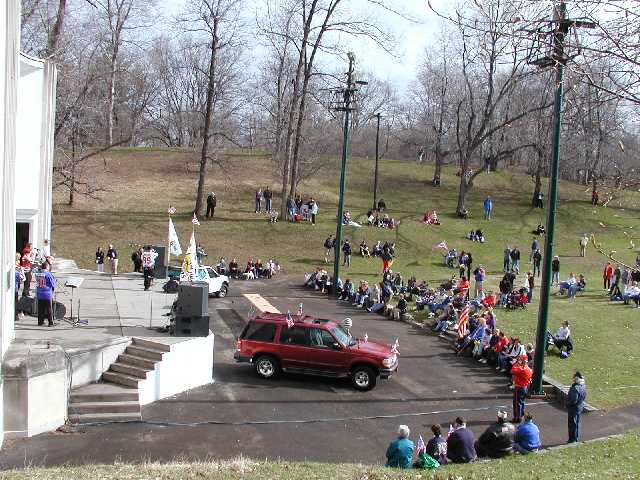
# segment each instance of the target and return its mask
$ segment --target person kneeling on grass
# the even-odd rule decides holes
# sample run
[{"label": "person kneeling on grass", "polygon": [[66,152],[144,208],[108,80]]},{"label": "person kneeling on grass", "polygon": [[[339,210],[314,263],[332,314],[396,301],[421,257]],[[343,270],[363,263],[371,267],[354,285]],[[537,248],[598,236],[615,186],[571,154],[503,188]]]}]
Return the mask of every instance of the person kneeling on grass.
[{"label": "person kneeling on grass", "polygon": [[514,450],[522,454],[536,453],[541,446],[540,434],[538,426],[533,422],[533,418],[531,414],[527,412],[524,416],[524,422],[519,425],[516,431],[513,446]]},{"label": "person kneeling on grass", "polygon": [[513,444],[516,431],[515,426],[507,420],[508,415],[506,411],[497,411],[497,421],[488,427],[475,443],[475,449],[478,457],[501,458],[511,454],[513,451]]},{"label": "person kneeling on grass", "polygon": [[413,442],[409,439],[410,431],[408,426],[404,425],[400,425],[397,432],[398,436],[395,440],[391,442],[387,449],[386,454],[387,461],[385,465],[388,467],[407,469],[411,468],[413,459],[414,447]]}]

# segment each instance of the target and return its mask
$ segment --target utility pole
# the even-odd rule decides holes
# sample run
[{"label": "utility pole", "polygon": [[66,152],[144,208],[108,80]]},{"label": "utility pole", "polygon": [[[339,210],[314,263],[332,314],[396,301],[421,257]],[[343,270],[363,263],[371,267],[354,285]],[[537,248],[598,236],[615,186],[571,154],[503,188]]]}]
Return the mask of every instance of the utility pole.
[{"label": "utility pole", "polygon": [[347,83],[346,88],[342,88],[335,91],[341,98],[334,110],[344,112],[343,140],[342,159],[340,179],[339,202],[338,206],[334,253],[334,264],[333,277],[331,289],[334,295],[339,293],[337,289],[337,282],[339,277],[340,263],[340,256],[342,245],[342,222],[344,207],[344,194],[346,186],[346,172],[349,149],[349,138],[350,114],[353,109],[353,98],[358,89],[356,85],[363,85],[367,82],[354,82],[354,74],[355,54],[348,52],[349,65],[347,76]]},{"label": "utility pole", "polygon": [[564,84],[564,69],[568,58],[565,52],[565,40],[570,28],[586,27],[591,29],[596,25],[592,23],[568,19],[566,3],[562,0],[558,5],[554,7],[553,52],[551,58],[542,59],[540,65],[554,65],[556,69],[555,88],[553,143],[553,153],[550,168],[550,175],[547,202],[548,200],[546,227],[547,232],[544,250],[541,287],[534,364],[534,372],[531,389],[532,394],[543,395],[542,380],[544,372],[545,350],[547,338],[549,306],[552,273],[551,269],[554,247],[555,226],[557,205],[557,188],[561,150],[561,128],[563,108]]},{"label": "utility pole", "polygon": [[377,207],[377,199],[378,179],[379,157],[379,140],[380,126],[381,114],[377,112],[376,116],[377,120],[376,134],[375,155],[374,185],[373,198],[373,205],[372,209],[375,210]]}]

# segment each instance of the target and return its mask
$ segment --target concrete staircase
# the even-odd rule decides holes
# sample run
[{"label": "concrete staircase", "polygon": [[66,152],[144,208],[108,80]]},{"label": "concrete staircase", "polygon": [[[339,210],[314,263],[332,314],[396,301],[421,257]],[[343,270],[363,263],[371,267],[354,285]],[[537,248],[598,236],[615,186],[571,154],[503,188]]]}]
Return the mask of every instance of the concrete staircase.
[{"label": "concrete staircase", "polygon": [[103,383],[91,384],[72,390],[69,406],[69,420],[74,423],[83,423],[107,421],[133,421],[141,419],[141,407],[138,386],[139,382],[146,379],[149,373],[154,371],[155,364],[162,361],[163,354],[170,351],[170,346],[149,340],[133,338],[132,343],[126,349],[102,376]]}]

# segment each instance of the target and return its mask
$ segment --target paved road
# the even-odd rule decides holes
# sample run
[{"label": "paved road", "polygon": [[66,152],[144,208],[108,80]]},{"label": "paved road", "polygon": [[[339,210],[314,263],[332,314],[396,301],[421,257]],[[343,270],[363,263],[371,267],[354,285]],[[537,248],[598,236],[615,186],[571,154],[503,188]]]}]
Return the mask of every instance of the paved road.
[{"label": "paved road", "polygon": [[[489,368],[453,354],[448,342],[417,330],[403,323],[391,321],[331,300],[297,286],[297,278],[284,277],[266,282],[235,282],[227,299],[211,299],[212,328],[216,334],[215,383],[155,403],[143,409],[143,420],[173,423],[212,422],[200,425],[117,424],[84,428],[79,434],[44,434],[30,439],[7,441],[0,455],[2,467],[46,464],[154,460],[167,461],[179,456],[185,458],[229,458],[241,454],[255,458],[280,458],[323,461],[379,463],[399,423],[407,423],[414,433],[422,432],[427,439],[429,426],[434,423],[449,424],[457,415],[465,415],[477,437],[492,420],[498,406],[510,408],[511,396],[506,387],[507,379]],[[250,366],[235,364],[232,357],[235,337],[246,321],[251,306],[241,293],[258,293],[282,311],[295,310],[301,301],[308,313],[339,319],[352,316],[356,335],[368,334],[370,339],[390,342],[399,337],[401,355],[399,373],[389,380],[381,381],[373,391],[363,393],[353,390],[345,380],[290,376],[267,381],[257,378]],[[533,400],[529,410],[539,419],[545,445],[557,444],[566,441],[566,413],[552,404]],[[638,423],[638,408],[630,408],[604,417],[599,413],[590,414],[585,423],[585,438],[620,432],[625,422]]]}]

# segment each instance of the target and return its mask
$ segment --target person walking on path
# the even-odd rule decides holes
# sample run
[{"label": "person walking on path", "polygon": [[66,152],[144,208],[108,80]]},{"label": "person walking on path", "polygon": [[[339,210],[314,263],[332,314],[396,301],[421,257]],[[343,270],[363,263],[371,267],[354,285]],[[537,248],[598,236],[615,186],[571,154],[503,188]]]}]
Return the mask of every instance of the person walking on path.
[{"label": "person walking on path", "polygon": [[343,244],[342,249],[344,256],[343,264],[350,268],[351,262],[352,248],[350,243],[348,239],[345,239]]},{"label": "person walking on path", "polygon": [[397,432],[398,436],[395,440],[391,442],[386,451],[386,456],[387,460],[385,465],[388,467],[407,469],[411,468],[413,459],[414,447],[413,442],[409,439],[410,431],[409,427],[405,425],[400,425]]},{"label": "person walking on path", "polygon": [[525,400],[531,380],[533,372],[527,363],[528,359],[526,355],[522,355],[517,358],[516,362],[511,369],[512,381],[514,386],[513,395],[513,423],[520,423],[525,413]]},{"label": "person walking on path", "polygon": [[490,220],[493,207],[493,203],[490,196],[487,196],[484,200],[483,204],[484,212],[484,219],[486,220]]},{"label": "person walking on path", "polygon": [[262,188],[258,188],[255,193],[255,213],[260,213],[261,211],[261,204],[263,196],[263,193],[261,189]]},{"label": "person walking on path", "polygon": [[332,234],[331,234],[325,239],[324,243],[325,253],[325,258],[324,256],[325,263],[329,263],[329,258],[335,246],[335,239],[334,239]]},{"label": "person walking on path", "polygon": [[95,260],[97,267],[97,272],[103,273],[104,271],[104,266],[105,254],[102,248],[103,247],[98,246],[95,255]]},{"label": "person walking on path", "polygon": [[36,293],[38,313],[38,325],[40,326],[44,325],[45,317],[48,321],[48,326],[54,326],[53,317],[53,306],[52,302],[53,298],[53,293],[55,289],[56,283],[55,277],[49,272],[50,265],[48,261],[42,262],[41,269],[36,274]]},{"label": "person walking on path", "polygon": [[560,261],[558,256],[557,255],[553,257],[551,268],[552,266],[552,285],[556,285],[559,284],[560,265]]},{"label": "person walking on path", "polygon": [[567,397],[568,425],[568,443],[573,443],[579,441],[581,415],[584,408],[584,403],[587,396],[585,381],[581,373],[578,370],[573,377],[573,383],[569,390]]},{"label": "person walking on path", "polygon": [[603,270],[603,289],[605,290],[609,290],[611,286],[611,282],[614,272],[614,271],[613,267],[610,262],[607,262]]},{"label": "person walking on path", "polygon": [[519,268],[520,264],[520,259],[521,257],[520,252],[517,246],[512,249],[510,253],[511,265],[511,270],[519,274],[520,272]]},{"label": "person walking on path", "polygon": [[531,244],[531,248],[529,256],[529,262],[532,263],[533,261],[533,257],[536,251],[540,250],[540,245],[538,239],[534,237]]},{"label": "person walking on path", "polygon": [[118,275],[118,255],[117,251],[112,244],[110,244],[106,256],[109,261],[111,272],[114,275]]},{"label": "person walking on path", "polygon": [[541,270],[541,265],[542,255],[540,250],[537,250],[533,255],[533,274],[539,276],[540,276]]},{"label": "person walking on path", "polygon": [[580,255],[581,257],[585,257],[586,252],[586,248],[588,244],[589,239],[586,233],[581,237],[579,244],[580,246]]},{"label": "person walking on path", "polygon": [[212,192],[208,195],[207,199],[207,203],[206,218],[212,218],[215,212],[216,204],[217,206],[217,201],[216,196],[214,192]]}]

